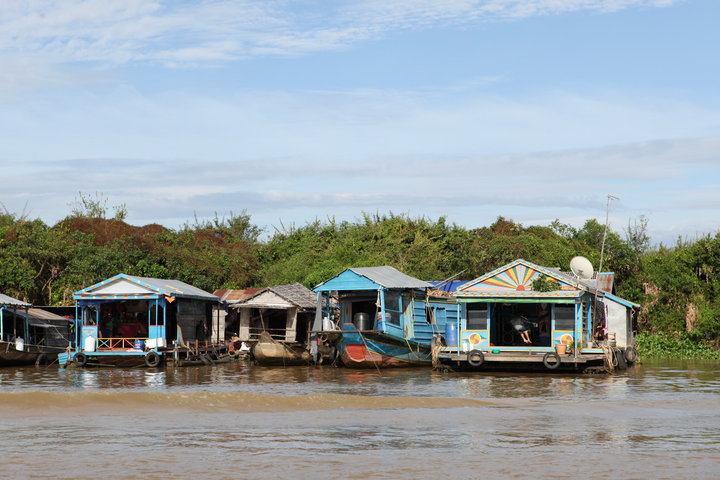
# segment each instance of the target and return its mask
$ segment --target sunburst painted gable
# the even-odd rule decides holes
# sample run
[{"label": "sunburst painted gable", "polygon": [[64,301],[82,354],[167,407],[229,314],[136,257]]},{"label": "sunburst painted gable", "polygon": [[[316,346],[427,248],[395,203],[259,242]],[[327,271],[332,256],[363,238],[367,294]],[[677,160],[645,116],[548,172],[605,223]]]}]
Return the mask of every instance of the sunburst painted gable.
[{"label": "sunburst painted gable", "polygon": [[565,285],[578,289],[582,289],[581,285],[571,283],[565,278],[558,275],[551,270],[534,264],[523,259],[519,259],[511,263],[497,269],[474,280],[464,285],[458,289],[458,293],[464,292],[468,293],[475,292],[506,292],[513,291],[517,292],[532,291],[531,284],[538,276],[542,274],[557,281],[559,290]]},{"label": "sunburst painted gable", "polygon": [[475,290],[479,288],[483,289],[500,290],[509,289],[519,291],[529,290],[531,283],[539,274],[536,270],[526,267],[525,265],[519,264],[505,270],[471,287],[470,290]]}]

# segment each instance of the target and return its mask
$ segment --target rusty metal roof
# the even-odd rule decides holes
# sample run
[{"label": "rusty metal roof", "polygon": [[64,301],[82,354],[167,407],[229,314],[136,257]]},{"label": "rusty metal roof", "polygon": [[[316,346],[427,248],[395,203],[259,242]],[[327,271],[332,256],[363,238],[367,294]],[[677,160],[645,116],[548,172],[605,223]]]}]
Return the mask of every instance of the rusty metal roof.
[{"label": "rusty metal roof", "polygon": [[218,297],[223,301],[229,303],[235,303],[243,300],[253,295],[263,288],[249,288],[247,289],[220,289],[216,290],[213,294]]},{"label": "rusty metal roof", "polygon": [[67,321],[67,318],[45,310],[38,308],[30,308],[28,311],[29,315],[37,319],[48,320],[63,320]]}]

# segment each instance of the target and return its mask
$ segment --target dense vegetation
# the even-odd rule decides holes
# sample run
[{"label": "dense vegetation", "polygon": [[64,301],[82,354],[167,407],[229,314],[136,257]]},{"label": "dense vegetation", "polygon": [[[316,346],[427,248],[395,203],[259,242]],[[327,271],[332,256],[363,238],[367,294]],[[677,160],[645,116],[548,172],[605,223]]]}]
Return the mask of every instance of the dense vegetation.
[{"label": "dense vegetation", "polygon": [[[566,268],[573,255],[584,255],[599,267],[604,226],[590,219],[579,229],[555,221],[549,226],[523,226],[500,216],[491,226],[469,229],[448,223],[445,219],[410,218],[404,215],[364,215],[354,222],[316,221],[302,227],[281,228],[263,238],[261,229],[254,225],[246,211],[206,221],[195,220],[174,231],[159,225],[133,226],[125,223],[126,212],[123,205],[109,210],[103,197],[81,196],[69,215],[54,226],[6,211],[0,214],[0,292],[38,305],[71,304],[73,292],[121,272],[134,275],[178,279],[210,291],[220,288],[240,288],[295,282],[313,286],[351,266],[391,265],[408,274],[423,279],[443,279],[459,274],[459,278],[471,279],[521,257],[541,265]],[[647,234],[647,219],[641,218],[620,233],[608,231],[601,269],[616,272],[617,295],[644,305],[637,322],[648,353],[663,348],[680,351],[684,348],[670,345],[674,340],[720,346],[720,234],[678,244],[651,248]]]}]

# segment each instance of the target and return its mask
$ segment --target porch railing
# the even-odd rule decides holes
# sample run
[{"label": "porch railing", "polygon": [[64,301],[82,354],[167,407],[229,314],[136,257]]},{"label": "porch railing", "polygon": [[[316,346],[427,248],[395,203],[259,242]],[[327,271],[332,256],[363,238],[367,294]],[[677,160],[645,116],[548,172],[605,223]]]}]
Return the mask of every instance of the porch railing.
[{"label": "porch railing", "polygon": [[134,349],[136,341],[147,341],[147,338],[97,338],[97,350],[115,350],[120,349],[125,350],[130,349]]},{"label": "porch railing", "polygon": [[254,327],[249,327],[249,340],[251,341],[258,340],[261,333],[265,332],[269,333],[272,338],[279,341],[284,341],[286,338],[286,329],[266,329]]}]

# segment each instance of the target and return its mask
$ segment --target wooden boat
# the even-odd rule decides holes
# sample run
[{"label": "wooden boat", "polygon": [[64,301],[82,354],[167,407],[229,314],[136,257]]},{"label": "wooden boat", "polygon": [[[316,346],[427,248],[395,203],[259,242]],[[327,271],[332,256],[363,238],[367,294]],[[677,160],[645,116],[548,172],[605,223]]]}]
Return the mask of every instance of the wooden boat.
[{"label": "wooden boat", "polygon": [[272,338],[268,332],[262,332],[257,343],[252,348],[252,355],[258,365],[280,365],[284,366],[299,365],[306,365],[311,363],[312,358],[306,347],[298,342],[286,343],[278,341]]},{"label": "wooden boat", "polygon": [[344,325],[348,330],[344,330],[339,350],[340,358],[344,366],[351,368],[400,367],[410,367],[425,366],[431,364],[431,353],[429,345],[413,342],[408,342],[385,335],[380,331],[358,331],[353,324]]},{"label": "wooden boat", "polygon": [[[39,309],[34,308],[29,304],[5,295],[0,294],[0,366],[15,366],[30,365],[54,362],[59,353],[65,350],[67,343],[67,320],[61,317]],[[60,324],[51,323],[59,320]]]},{"label": "wooden boat", "polygon": [[51,347],[40,345],[25,345],[19,346],[17,342],[12,342],[0,341],[0,367],[7,366],[37,365],[44,364],[50,364],[55,362],[59,354],[66,350],[61,347]]}]

